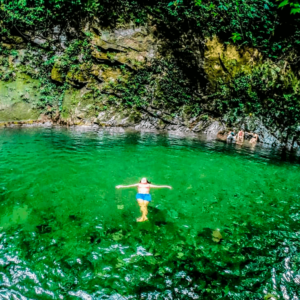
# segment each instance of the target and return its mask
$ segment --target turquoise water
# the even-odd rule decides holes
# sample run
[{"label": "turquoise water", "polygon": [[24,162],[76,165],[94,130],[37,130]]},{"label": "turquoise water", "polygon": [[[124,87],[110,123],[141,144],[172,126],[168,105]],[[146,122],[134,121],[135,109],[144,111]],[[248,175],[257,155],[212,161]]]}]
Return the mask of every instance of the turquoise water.
[{"label": "turquoise water", "polygon": [[[102,131],[98,132],[61,129],[4,129],[0,131],[0,229],[0,298],[7,299],[264,299],[298,299],[300,288],[300,239],[299,188],[300,184],[299,157],[289,154],[284,157],[280,151],[266,148],[229,145],[221,142],[148,133]],[[155,184],[169,184],[174,188],[151,190],[153,200],[149,207],[149,221],[141,224],[135,221],[140,214],[135,198],[136,188],[117,190],[114,186],[137,183],[141,177],[146,177]],[[212,232],[220,231],[222,238],[219,242],[213,241]]]}]

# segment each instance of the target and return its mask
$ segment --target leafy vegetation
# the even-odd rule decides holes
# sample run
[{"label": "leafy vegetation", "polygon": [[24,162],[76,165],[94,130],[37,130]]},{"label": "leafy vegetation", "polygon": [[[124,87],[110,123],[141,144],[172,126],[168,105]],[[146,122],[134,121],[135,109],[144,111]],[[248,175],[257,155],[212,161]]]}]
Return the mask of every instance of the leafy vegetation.
[{"label": "leafy vegetation", "polygon": [[51,25],[74,26],[78,29],[82,25],[74,20],[94,17],[98,18],[100,23],[107,26],[115,26],[119,24],[131,22],[138,24],[146,23],[150,14],[154,17],[154,22],[162,27],[171,28],[174,32],[170,32],[168,38],[174,39],[178,32],[186,33],[189,28],[202,37],[217,35],[229,43],[233,36],[233,41],[257,47],[268,56],[277,57],[294,47],[299,45],[299,16],[290,15],[286,8],[289,4],[293,7],[292,11],[294,15],[299,4],[286,0],[281,3],[271,0],[262,1],[258,0],[247,1],[243,0],[230,1],[224,0],[203,1],[185,0],[180,0],[172,2],[166,1],[138,1],[126,0],[104,1],[99,2],[94,0],[88,1],[72,0],[46,1],[42,0],[22,1],[9,1],[1,0],[0,16],[2,20],[2,34],[6,34],[18,32],[26,37],[25,30],[31,29],[45,35]]},{"label": "leafy vegetation", "polygon": [[292,2],[289,0],[285,0],[280,3],[279,8],[282,7],[286,6],[290,6],[291,8],[291,14],[293,14],[300,13],[300,5],[298,1],[296,0],[297,1],[292,1]]},{"label": "leafy vegetation", "polygon": [[[190,109],[189,113],[193,115],[198,115],[201,109],[198,96],[194,94],[182,71],[174,61],[170,60],[157,60],[152,61],[151,66],[140,69],[133,75],[129,76],[124,76],[119,79],[117,83],[113,83],[109,86],[114,92],[111,97],[111,100],[118,101],[114,95],[117,94],[123,104],[140,108],[147,108],[149,105],[156,110],[165,109],[171,114],[181,114],[183,109],[189,107]],[[124,69],[125,74],[128,73]]]}]

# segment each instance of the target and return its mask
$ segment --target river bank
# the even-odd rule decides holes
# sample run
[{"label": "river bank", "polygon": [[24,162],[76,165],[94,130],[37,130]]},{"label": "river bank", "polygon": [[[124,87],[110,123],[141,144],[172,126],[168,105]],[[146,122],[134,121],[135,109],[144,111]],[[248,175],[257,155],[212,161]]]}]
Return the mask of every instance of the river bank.
[{"label": "river bank", "polygon": [[[14,121],[0,122],[0,127],[4,128],[23,127],[27,128],[32,127],[59,128],[57,127],[74,128],[79,131],[86,131],[90,130],[94,131],[103,130],[108,130],[116,132],[134,131],[139,132],[144,132],[167,133],[184,137],[201,137],[201,139],[227,141],[227,133],[234,128],[227,128],[224,123],[216,120],[209,120],[197,122],[195,118],[190,120],[190,121],[187,127],[184,123],[178,124],[164,124],[163,127],[158,118],[146,116],[144,120],[138,123],[128,122],[128,117],[118,118],[113,116],[109,119],[102,119],[102,122],[98,119],[84,121],[73,123],[69,121],[62,120],[59,118],[55,121],[45,116],[41,116],[40,119],[34,120]],[[259,136],[258,144],[265,147],[276,147],[285,148],[289,150],[299,150],[299,146],[292,147],[291,143],[287,145],[280,143],[276,136],[272,135],[263,127],[258,127],[256,131]],[[245,141],[249,140],[251,136],[246,134]],[[245,127],[237,127],[236,130]]]}]

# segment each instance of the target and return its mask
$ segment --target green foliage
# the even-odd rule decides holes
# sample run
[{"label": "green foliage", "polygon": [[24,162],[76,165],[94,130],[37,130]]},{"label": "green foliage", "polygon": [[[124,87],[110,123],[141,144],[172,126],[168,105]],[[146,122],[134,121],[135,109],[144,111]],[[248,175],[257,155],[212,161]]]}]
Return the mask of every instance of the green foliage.
[{"label": "green foliage", "polygon": [[53,23],[57,17],[69,17],[73,14],[78,10],[80,10],[83,5],[80,0],[37,0],[29,1],[25,0],[21,1],[12,1],[0,0],[0,14],[4,23],[12,24],[14,26],[27,26],[39,28],[42,23],[51,20]]},{"label": "green foliage", "polygon": [[278,7],[280,8],[286,6],[288,6],[288,4],[291,8],[291,14],[293,14],[300,13],[300,3],[296,0],[292,2],[289,0],[285,0],[281,2]]},{"label": "green foliage", "polygon": [[[33,103],[37,109],[46,114],[51,114],[55,113],[61,109],[61,107],[65,91],[68,87],[68,84],[58,85],[53,82],[50,77],[52,67],[56,57],[55,57],[54,53],[49,52],[45,54],[45,51],[41,49],[37,50],[29,47],[28,48],[22,61],[22,67],[16,67],[19,69],[16,71],[21,71],[35,79],[39,80],[38,88],[40,89],[41,95],[38,102]],[[28,102],[32,101],[28,98]]]},{"label": "green foliage", "polygon": [[[115,26],[120,22],[126,23],[133,22],[137,24],[146,23],[150,15],[160,27],[167,26],[172,26],[173,30],[182,33],[177,37],[191,29],[202,36],[218,35],[225,41],[233,40],[256,47],[270,57],[279,56],[300,42],[299,17],[294,16],[289,18],[289,24],[286,23],[286,12],[280,8],[290,5],[294,15],[299,9],[299,4],[295,2],[284,1],[278,6],[275,0],[253,0],[249,1],[241,0],[230,1],[224,0],[199,0],[161,1],[155,0],[151,2],[147,1],[119,0],[111,1],[105,0],[100,2],[95,0],[85,1],[76,0],[72,1],[65,0],[53,1],[38,0],[26,1],[8,1],[1,0],[0,19],[3,19],[2,33],[19,30],[23,35],[25,29],[32,29],[44,31],[51,24],[60,24],[64,26],[76,18],[82,19],[86,17],[97,17],[100,23],[107,26]],[[63,20],[68,22],[60,22]]]},{"label": "green foliage", "polygon": [[52,0],[12,1],[0,0],[0,17],[5,25],[9,25],[9,27],[2,28],[2,34],[13,28],[22,31],[26,28],[37,29],[42,31],[47,30],[44,25],[48,26],[51,24],[60,24],[65,27],[72,19],[80,18],[79,19],[90,16],[101,16],[101,22],[108,24],[116,24],[121,17],[126,22],[133,20],[137,23],[140,23],[146,19],[146,14],[145,10],[139,10],[139,6],[135,1],[125,0],[110,1],[106,0],[100,2],[96,0],[85,1],[77,0]]},{"label": "green foliage", "polygon": [[169,60],[154,60],[150,66],[140,69],[132,76],[130,76],[128,80],[120,79],[118,83],[113,83],[110,87],[118,97],[113,97],[114,101],[118,101],[119,97],[123,104],[140,108],[146,107],[150,105],[158,109],[166,109],[171,112],[175,112],[180,113],[184,106],[191,105],[191,114],[198,114],[200,111],[199,99],[197,96],[193,96],[192,88],[184,76],[184,74],[178,66],[175,61]]},{"label": "green foliage", "polygon": [[232,40],[239,43],[259,48],[262,53],[271,58],[276,58],[290,50],[292,48],[296,48],[300,41],[300,17],[287,15],[289,19],[287,23],[286,11],[278,8],[278,4],[273,1],[263,1],[259,0],[243,1],[236,1],[214,0],[212,1],[202,1],[201,5],[196,5],[192,2],[186,1],[175,10],[173,6],[165,8],[159,8],[164,12],[160,15],[155,13],[156,18],[161,18],[165,24],[176,24],[179,32],[183,27],[186,32],[189,28],[195,33],[201,33],[202,36],[211,36],[216,35],[220,37],[224,42]]},{"label": "green foliage", "polygon": [[232,33],[232,38],[231,38],[235,44],[236,40],[237,41],[241,40],[242,38],[240,34],[241,33]]}]

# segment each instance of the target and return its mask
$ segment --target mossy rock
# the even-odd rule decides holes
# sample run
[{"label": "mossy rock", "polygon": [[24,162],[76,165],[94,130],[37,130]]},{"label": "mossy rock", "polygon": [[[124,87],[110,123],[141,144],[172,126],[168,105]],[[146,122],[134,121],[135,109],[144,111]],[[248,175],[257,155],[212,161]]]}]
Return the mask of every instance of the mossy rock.
[{"label": "mossy rock", "polygon": [[139,123],[141,121],[142,117],[142,113],[139,111],[132,109],[129,111],[125,111],[127,112],[125,113],[129,115],[129,122],[134,123],[132,124]]},{"label": "mossy rock", "polygon": [[39,112],[31,107],[29,104],[23,102],[19,102],[19,103],[12,104],[14,105],[8,107],[1,111],[0,112],[0,120],[3,121],[7,121],[20,120],[18,121],[32,119],[36,120],[39,116]]},{"label": "mossy rock", "polygon": [[87,73],[83,71],[79,71],[74,73],[71,71],[70,70],[67,74],[66,78],[68,83],[69,83],[72,85],[77,87],[77,86],[81,87],[88,83],[90,80],[90,79]]},{"label": "mossy rock", "polygon": [[64,98],[63,100],[61,116],[63,120],[73,116],[75,114],[75,110],[76,106],[80,103],[81,97],[81,92],[80,90],[76,90],[72,88],[71,88],[64,94]]},{"label": "mossy rock", "polygon": [[91,44],[99,47],[106,51],[115,52],[124,52],[124,48],[123,47],[118,45],[111,42],[107,42],[104,40],[99,36],[95,34],[94,33],[91,42]]},{"label": "mossy rock", "polygon": [[8,50],[13,49],[13,45],[5,43],[1,43],[1,47],[2,47]]},{"label": "mossy rock", "polygon": [[93,49],[92,53],[91,54],[94,58],[98,60],[103,62],[107,61],[111,61],[110,60],[106,53],[101,52],[96,50],[97,49]]},{"label": "mossy rock", "polygon": [[64,82],[64,77],[57,66],[54,65],[51,72],[51,78],[52,80],[57,82],[62,83]]},{"label": "mossy rock", "polygon": [[206,50],[204,54],[204,69],[207,75],[208,79],[212,85],[216,84],[219,78],[223,78],[224,80],[229,79],[234,76],[241,71],[247,72],[251,72],[252,66],[256,65],[261,60],[262,56],[257,49],[246,47],[240,49],[235,45],[225,45],[215,36],[206,42]]},{"label": "mossy rock", "polygon": [[212,233],[212,240],[215,242],[219,243],[223,238],[223,237],[218,229],[216,231],[215,229]]},{"label": "mossy rock", "polygon": [[89,64],[83,63],[85,64],[80,65],[80,68],[74,69],[69,70],[66,77],[67,82],[74,86],[74,87],[81,88],[91,81],[93,81],[91,76],[90,76],[92,73],[92,66]]},{"label": "mossy rock", "polygon": [[119,69],[115,69],[110,67],[107,68],[102,70],[102,72],[100,76],[101,79],[106,82],[112,82],[116,81],[117,78],[122,75],[121,71]]},{"label": "mossy rock", "polygon": [[97,79],[102,81],[101,77],[102,71],[102,69],[100,65],[94,64],[93,64],[89,72],[89,74],[97,78]]},{"label": "mossy rock", "polygon": [[24,42],[24,39],[22,37],[18,36],[10,36],[9,38],[12,42],[16,44],[20,44]]},{"label": "mossy rock", "polygon": [[[37,88],[38,84],[38,81],[33,79],[29,76],[21,73],[16,73],[15,80],[6,82],[0,81],[0,97],[1,101],[0,106],[0,121],[13,121],[34,120],[38,119],[40,112],[35,108],[35,104],[38,100],[40,96],[40,92]],[[24,97],[24,90],[26,93],[26,97]]]},{"label": "mossy rock", "polygon": [[62,120],[66,121],[69,119],[76,121],[78,118],[83,119],[95,118],[95,101],[96,101],[93,97],[93,92],[84,88],[80,90],[71,88],[65,93],[63,101],[61,116]]},{"label": "mossy rock", "polygon": [[133,52],[123,53],[119,53],[115,55],[114,60],[120,63],[121,64],[125,65],[131,69],[137,70],[138,69],[144,67],[144,65],[146,61],[145,56],[142,54],[141,53],[132,51]]}]

